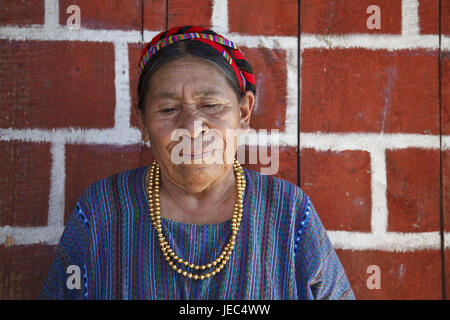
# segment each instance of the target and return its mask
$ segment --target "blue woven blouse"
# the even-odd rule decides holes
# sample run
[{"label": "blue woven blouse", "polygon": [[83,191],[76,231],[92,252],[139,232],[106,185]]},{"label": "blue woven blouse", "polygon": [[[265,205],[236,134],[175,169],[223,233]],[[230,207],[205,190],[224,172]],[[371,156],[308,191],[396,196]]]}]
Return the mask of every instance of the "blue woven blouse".
[{"label": "blue woven blouse", "polygon": [[[78,200],[76,207],[67,223],[57,248],[57,252],[44,283],[40,297],[44,299],[302,299],[354,299],[354,295],[342,266],[328,238],[325,230],[309,197],[297,186],[286,181],[245,169],[246,186],[242,221],[236,240],[236,246],[223,270],[214,276],[204,280],[195,280],[184,277],[171,269],[163,257],[150,216],[144,180],[148,167],[140,167],[111,176],[91,184]],[[211,262],[219,255],[226,244],[231,232],[231,220],[215,224],[186,224],[162,218],[163,232],[172,249],[185,260],[199,265]],[[73,274],[74,268],[80,272]]]}]

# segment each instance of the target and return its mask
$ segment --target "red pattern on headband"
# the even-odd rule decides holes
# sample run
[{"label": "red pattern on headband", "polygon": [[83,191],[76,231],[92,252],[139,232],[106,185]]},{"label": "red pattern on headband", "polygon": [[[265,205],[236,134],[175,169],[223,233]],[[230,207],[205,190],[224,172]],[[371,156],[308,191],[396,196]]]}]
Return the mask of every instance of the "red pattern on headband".
[{"label": "red pattern on headband", "polygon": [[[255,84],[255,78],[253,74],[241,69],[240,65],[248,65],[248,64],[245,58],[239,50],[232,42],[217,34],[211,35],[203,31],[209,31],[208,29],[198,26],[184,26],[172,28],[165,32],[161,32],[151,40],[151,42],[146,45],[142,52],[138,67],[140,68],[139,77],[146,64],[151,58],[150,52],[155,52],[160,49],[158,46],[164,47],[174,42],[185,40],[193,40],[200,41],[212,47],[222,54],[227,61],[229,62],[235,73],[239,82],[239,85],[243,93],[247,90],[247,84],[251,84],[254,88]],[[205,34],[201,36],[207,39],[192,35],[194,33]],[[178,39],[178,35],[182,37],[187,37],[187,39]]]}]

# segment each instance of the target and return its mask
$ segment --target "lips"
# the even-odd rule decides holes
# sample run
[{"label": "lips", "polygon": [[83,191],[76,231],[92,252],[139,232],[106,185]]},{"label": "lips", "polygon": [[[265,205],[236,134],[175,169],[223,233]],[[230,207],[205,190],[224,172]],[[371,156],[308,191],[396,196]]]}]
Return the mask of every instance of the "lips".
[{"label": "lips", "polygon": [[194,160],[201,159],[205,158],[213,154],[214,151],[216,151],[214,148],[213,150],[205,151],[200,153],[188,154],[187,155],[190,159]]}]

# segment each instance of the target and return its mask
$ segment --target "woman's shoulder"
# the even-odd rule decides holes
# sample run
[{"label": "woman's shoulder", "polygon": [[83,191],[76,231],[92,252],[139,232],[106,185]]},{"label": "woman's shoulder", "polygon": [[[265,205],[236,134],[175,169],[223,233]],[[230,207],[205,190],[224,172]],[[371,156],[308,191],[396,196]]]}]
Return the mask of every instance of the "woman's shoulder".
[{"label": "woman's shoulder", "polygon": [[297,185],[291,182],[281,178],[271,175],[266,175],[256,171],[250,169],[244,168],[244,171],[246,175],[247,180],[251,183],[258,183],[266,185],[270,185],[276,188],[283,188],[289,190],[293,190],[304,193],[304,191]]},{"label": "woman's shoulder", "polygon": [[126,170],[95,180],[87,186],[87,187],[81,195],[80,198],[81,199],[92,201],[95,197],[97,200],[99,197],[111,199],[112,198],[107,196],[112,193],[119,194],[126,192],[133,187],[139,187],[143,183],[144,179],[145,173],[148,167],[146,166],[142,166],[131,169]]},{"label": "woman's shoulder", "polygon": [[271,198],[277,201],[280,199],[286,199],[291,202],[295,202],[299,204],[303,203],[309,199],[308,195],[297,185],[284,179],[271,175],[265,175],[255,171],[245,168],[244,167],[244,171],[246,176],[247,184],[251,186],[248,190],[258,194],[262,194],[266,195],[266,200],[268,195],[272,195]]}]

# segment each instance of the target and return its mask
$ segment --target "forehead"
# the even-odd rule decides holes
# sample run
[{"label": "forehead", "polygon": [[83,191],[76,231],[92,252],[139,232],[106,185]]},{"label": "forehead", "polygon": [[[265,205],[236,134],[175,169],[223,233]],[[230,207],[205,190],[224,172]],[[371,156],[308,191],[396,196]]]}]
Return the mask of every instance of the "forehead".
[{"label": "forehead", "polygon": [[167,63],[154,73],[149,84],[149,94],[156,95],[160,92],[172,92],[176,94],[186,90],[200,93],[205,92],[216,92],[226,94],[234,94],[233,90],[229,84],[225,75],[219,68],[212,63],[195,57],[185,57],[180,59]]}]

